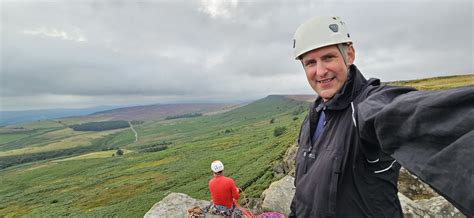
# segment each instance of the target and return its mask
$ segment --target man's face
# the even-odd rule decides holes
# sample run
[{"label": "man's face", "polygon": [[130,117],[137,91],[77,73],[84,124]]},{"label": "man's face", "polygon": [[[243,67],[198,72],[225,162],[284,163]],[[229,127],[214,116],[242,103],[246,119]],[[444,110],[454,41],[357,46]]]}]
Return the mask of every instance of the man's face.
[{"label": "man's face", "polygon": [[[312,87],[324,101],[328,101],[341,89],[348,78],[347,66],[344,64],[344,60],[336,45],[332,45],[325,47],[319,48],[308,52],[303,55],[301,60],[309,83]],[[355,54],[353,47],[349,46],[347,49],[348,66],[353,63]]]}]

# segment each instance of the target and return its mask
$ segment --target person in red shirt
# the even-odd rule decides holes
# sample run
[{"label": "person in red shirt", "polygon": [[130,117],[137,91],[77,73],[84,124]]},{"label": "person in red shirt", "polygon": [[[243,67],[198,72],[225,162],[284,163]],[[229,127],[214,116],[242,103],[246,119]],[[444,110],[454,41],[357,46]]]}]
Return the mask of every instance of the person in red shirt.
[{"label": "person in red shirt", "polygon": [[217,209],[226,213],[232,213],[235,207],[234,205],[234,201],[238,200],[240,196],[238,189],[232,179],[223,175],[224,166],[222,162],[218,160],[211,162],[211,168],[214,177],[209,181],[209,188],[212,199],[212,202]]}]

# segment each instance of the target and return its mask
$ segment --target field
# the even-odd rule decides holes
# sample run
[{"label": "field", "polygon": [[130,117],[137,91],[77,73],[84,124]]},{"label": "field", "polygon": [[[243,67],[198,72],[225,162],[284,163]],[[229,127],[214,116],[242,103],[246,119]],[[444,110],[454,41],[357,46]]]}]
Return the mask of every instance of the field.
[{"label": "field", "polygon": [[[258,198],[271,182],[277,180],[272,171],[274,164],[280,160],[288,147],[295,142],[299,126],[305,115],[309,101],[300,101],[297,97],[270,96],[239,108],[234,108],[223,113],[206,113],[202,116],[177,119],[148,121],[133,127],[138,133],[138,142],[131,128],[94,132],[73,131],[65,125],[101,121],[89,117],[50,121],[43,121],[0,128],[0,166],[5,166],[0,169],[0,217],[23,216],[99,216],[142,217],[150,207],[171,192],[181,192],[200,199],[210,199],[207,184],[211,176],[209,165],[212,161],[218,159],[224,162],[226,175],[232,177],[250,198]],[[393,82],[390,84],[414,86],[420,89],[441,89],[474,84],[474,75],[448,77],[411,81]],[[274,131],[277,127],[285,127],[286,131],[281,135],[275,136]],[[154,152],[148,152],[157,146],[163,146]],[[119,148],[123,151],[123,156],[116,153]]]}]

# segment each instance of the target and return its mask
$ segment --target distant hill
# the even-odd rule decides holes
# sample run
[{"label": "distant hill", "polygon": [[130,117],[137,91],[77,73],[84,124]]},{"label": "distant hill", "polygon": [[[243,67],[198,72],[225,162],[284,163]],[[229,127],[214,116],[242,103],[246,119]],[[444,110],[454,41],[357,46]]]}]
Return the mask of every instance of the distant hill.
[{"label": "distant hill", "polygon": [[312,102],[316,99],[317,95],[284,95],[284,97],[298,101],[307,102]]},{"label": "distant hill", "polygon": [[169,117],[173,117],[182,115],[186,114],[197,113],[204,114],[209,113],[213,113],[221,111],[223,112],[235,107],[235,105],[225,104],[194,104],[191,103],[187,104],[157,104],[151,105],[120,108],[104,111],[97,112],[88,116],[88,118],[95,118],[105,120],[137,120],[141,121],[154,120],[163,120]]},{"label": "distant hill", "polygon": [[36,110],[14,111],[0,111],[0,126],[23,123],[31,122],[41,120],[46,120],[60,118],[75,116],[81,116],[91,114],[100,111],[108,110],[113,109],[118,107],[116,106],[100,106],[96,107],[87,108],[79,109],[52,109]]}]

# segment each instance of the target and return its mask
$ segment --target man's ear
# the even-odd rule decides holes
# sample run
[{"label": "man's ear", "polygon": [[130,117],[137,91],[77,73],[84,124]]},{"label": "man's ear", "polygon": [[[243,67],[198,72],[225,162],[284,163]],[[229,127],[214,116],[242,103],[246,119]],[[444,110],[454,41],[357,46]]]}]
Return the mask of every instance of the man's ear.
[{"label": "man's ear", "polygon": [[352,44],[348,45],[347,53],[348,55],[348,65],[352,65],[354,63],[355,57],[355,50]]}]

